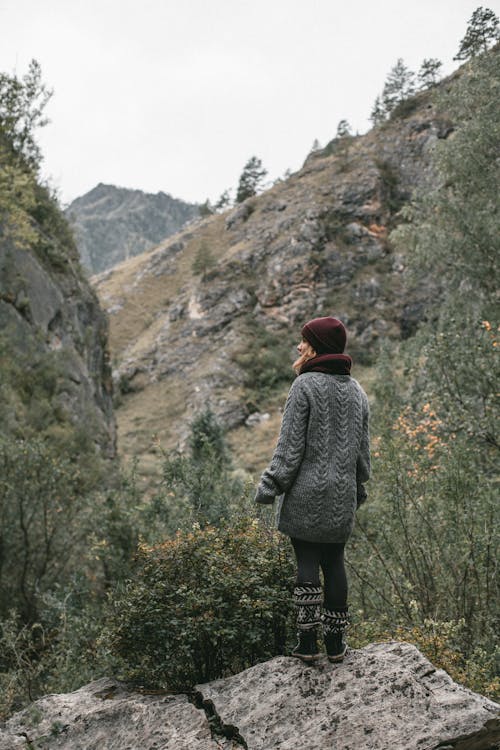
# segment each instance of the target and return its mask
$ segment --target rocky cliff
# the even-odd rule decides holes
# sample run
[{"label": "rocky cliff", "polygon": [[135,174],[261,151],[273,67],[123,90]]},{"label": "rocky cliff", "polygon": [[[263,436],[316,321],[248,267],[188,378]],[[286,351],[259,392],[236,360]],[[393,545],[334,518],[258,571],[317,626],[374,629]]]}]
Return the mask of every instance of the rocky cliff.
[{"label": "rocky cliff", "polygon": [[[226,213],[195,223],[146,254],[140,255],[95,278],[97,292],[110,317],[111,344],[116,378],[123,396],[117,411],[120,447],[125,455],[140,454],[151,466],[154,434],[167,446],[184,441],[190,417],[208,403],[231,431],[232,446],[248,469],[263,465],[279,422],[279,406],[293,375],[289,369],[302,322],[312,316],[334,314],[344,319],[350,333],[349,350],[356,362],[354,373],[364,382],[363,365],[369,365],[381,339],[408,337],[425,314],[427,301],[436,294],[436,281],[427,277],[408,285],[406,253],[393,251],[387,235],[414,189],[434,184],[432,153],[434,145],[454,130],[444,114],[437,112],[428,91],[409,101],[403,112],[364,136],[336,139],[324,149],[311,154],[300,171]],[[274,367],[276,376],[270,384],[266,378]],[[200,268],[199,258],[211,260]],[[271,415],[265,422],[259,414]]]},{"label": "rocky cliff", "polygon": [[115,455],[116,433],[112,405],[112,384],[107,345],[108,327],[106,317],[100,308],[96,295],[82,273],[75,248],[70,243],[64,247],[48,243],[45,250],[28,246],[21,247],[0,237],[0,415],[3,435],[24,436],[47,432],[55,439],[64,440],[64,426],[83,431],[101,455],[111,457]]},{"label": "rocky cliff", "polygon": [[350,651],[342,664],[332,665],[324,658],[314,666],[306,666],[294,658],[277,657],[234,676],[196,687],[194,695],[174,695],[159,691],[138,692],[112,679],[101,679],[69,694],[44,697],[10,719],[0,729],[0,750],[14,750],[18,748],[41,748],[65,750],[136,750],[141,747],[162,750],[206,750],[246,748],[250,750],[330,750],[334,747],[338,750],[494,750],[500,741],[500,706],[454,683],[446,673],[437,669],[411,644],[394,642],[372,645],[357,651]]},{"label": "rocky cliff", "polygon": [[167,237],[175,233],[188,221],[199,216],[198,206],[173,198],[164,192],[149,194],[139,190],[132,190],[100,183],[89,192],[73,201],[66,210],[66,215],[73,226],[82,264],[92,273],[100,272],[132,256],[151,248]]}]

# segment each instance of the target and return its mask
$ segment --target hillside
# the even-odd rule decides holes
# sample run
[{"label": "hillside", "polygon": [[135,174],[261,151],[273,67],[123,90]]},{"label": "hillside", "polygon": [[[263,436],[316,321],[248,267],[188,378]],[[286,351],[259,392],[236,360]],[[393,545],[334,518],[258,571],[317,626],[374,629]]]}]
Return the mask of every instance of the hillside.
[{"label": "hillside", "polygon": [[81,262],[92,273],[100,272],[128,258],[151,248],[162,240],[178,231],[185,223],[198,216],[198,206],[174,198],[163,192],[151,194],[138,190],[133,190],[100,183],[86,194],[76,199],[67,207],[65,214],[73,226]]},{"label": "hillside", "polygon": [[[155,470],[155,435],[164,447],[184,444],[190,418],[208,404],[231,431],[232,446],[247,469],[259,468],[267,457],[279,424],[281,403],[293,376],[289,368],[302,322],[315,315],[335,314],[344,320],[350,333],[348,348],[355,361],[354,374],[365,384],[379,341],[408,337],[425,314],[427,300],[437,292],[435,279],[424,278],[408,287],[405,255],[395,253],[386,237],[415,188],[433,184],[431,161],[433,145],[453,131],[450,121],[436,112],[428,91],[410,100],[403,113],[363,136],[332,141],[325,149],[312,153],[298,172],[228,212],[198,221],[146,254],[135,257],[93,279],[100,299],[110,316],[110,340],[116,381],[121,392],[117,413],[120,452],[125,456],[142,455],[144,471]],[[215,265],[201,275],[193,273],[194,258],[208,251]]]}]

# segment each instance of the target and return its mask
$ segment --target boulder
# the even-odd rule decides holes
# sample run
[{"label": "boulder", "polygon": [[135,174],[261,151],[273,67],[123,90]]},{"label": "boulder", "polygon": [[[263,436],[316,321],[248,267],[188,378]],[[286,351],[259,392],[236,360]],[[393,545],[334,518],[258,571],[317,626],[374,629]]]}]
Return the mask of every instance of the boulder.
[{"label": "boulder", "polygon": [[494,750],[500,740],[500,706],[493,702],[455,683],[443,670],[436,669],[413,645],[393,641],[350,651],[342,664],[332,664],[324,657],[311,666],[291,657],[278,657],[250,668],[236,675],[197,686],[192,696],[129,690],[124,684],[111,679],[101,679],[67,695],[48,695],[10,718],[0,730],[0,749],[37,748],[68,750],[181,750],[185,748],[209,750],[245,747],[250,750],[392,750]]}]

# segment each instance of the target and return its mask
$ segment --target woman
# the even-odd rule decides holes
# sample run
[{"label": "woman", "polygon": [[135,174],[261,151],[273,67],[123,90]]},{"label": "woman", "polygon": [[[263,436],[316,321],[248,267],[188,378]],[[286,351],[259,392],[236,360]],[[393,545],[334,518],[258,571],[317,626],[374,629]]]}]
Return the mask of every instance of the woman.
[{"label": "woman", "polygon": [[[297,562],[297,577],[294,593],[294,602],[297,607],[298,643],[292,654],[306,661],[313,661],[319,656],[317,644],[317,628],[322,623],[325,647],[330,661],[342,661],[347,648],[343,637],[348,622],[347,581],[344,564],[344,546],[352,531],[357,507],[366,499],[365,483],[370,474],[369,433],[368,429],[369,411],[366,394],[356,380],[350,377],[351,358],[345,354],[346,332],[341,320],[331,317],[311,319],[302,329],[302,340],[298,345],[299,357],[293,366],[298,375],[291,387],[284,410],[279,438],[270,466],[263,472],[255,498],[257,503],[269,504],[282,494],[278,515],[278,529],[291,538]],[[324,594],[320,583],[319,567],[323,572]]]}]

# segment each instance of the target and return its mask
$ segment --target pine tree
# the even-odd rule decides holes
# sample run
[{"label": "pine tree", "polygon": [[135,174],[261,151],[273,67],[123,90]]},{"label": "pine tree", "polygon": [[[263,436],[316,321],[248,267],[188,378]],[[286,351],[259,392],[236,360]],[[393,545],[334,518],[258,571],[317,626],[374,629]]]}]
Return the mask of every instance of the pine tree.
[{"label": "pine tree", "polygon": [[203,204],[199,205],[198,209],[200,217],[205,218],[213,214],[214,213],[214,209],[211,204],[209,199],[207,197],[207,199]]},{"label": "pine tree", "polygon": [[375,100],[370,117],[371,122],[375,126],[382,124],[386,119],[386,114],[384,108],[382,104],[382,100],[380,95],[378,95]]},{"label": "pine tree", "polygon": [[214,206],[215,211],[221,211],[230,205],[231,199],[229,190],[225,190],[220,196]]},{"label": "pine tree", "polygon": [[256,194],[261,184],[263,179],[267,174],[267,170],[263,168],[262,161],[254,155],[248,161],[244,167],[241,175],[239,181],[236,198],[236,202],[239,203]]},{"label": "pine tree", "polygon": [[192,267],[193,273],[201,275],[203,280],[208,271],[215,265],[215,260],[206,242],[202,241],[193,261]]},{"label": "pine tree", "polygon": [[341,138],[348,137],[352,135],[351,127],[349,123],[345,118],[339,121],[337,126],[336,137]]},{"label": "pine tree", "polygon": [[389,73],[383,88],[381,99],[384,113],[388,115],[395,109],[397,105],[409,98],[415,93],[415,75],[404,63],[403,59],[399,58]]},{"label": "pine tree", "polygon": [[44,114],[44,110],[52,95],[52,91],[43,83],[40,64],[34,58],[30,63],[28,71],[21,79],[15,76],[0,73],[0,127],[2,138],[8,140],[16,153],[20,155],[27,165],[37,170],[41,160],[41,153],[34,137],[35,130],[46,125],[48,121]]},{"label": "pine tree", "polygon": [[429,89],[437,83],[439,79],[439,72],[443,62],[435,58],[425,58],[422,62],[417,78],[421,90]]},{"label": "pine tree", "polygon": [[492,10],[479,6],[473,13],[469,22],[465,35],[461,41],[458,53],[453,60],[467,60],[484,52],[500,38],[499,23],[499,19]]}]

